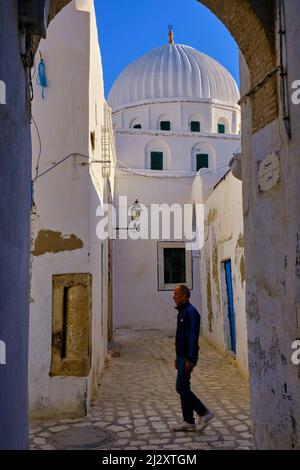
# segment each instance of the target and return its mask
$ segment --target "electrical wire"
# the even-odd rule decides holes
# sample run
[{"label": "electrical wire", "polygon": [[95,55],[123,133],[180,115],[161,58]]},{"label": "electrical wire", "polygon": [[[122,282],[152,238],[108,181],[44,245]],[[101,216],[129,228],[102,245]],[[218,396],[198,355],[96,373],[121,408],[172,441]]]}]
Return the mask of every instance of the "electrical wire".
[{"label": "electrical wire", "polygon": [[279,0],[278,8],[279,10],[279,23],[280,27],[279,32],[280,37],[279,41],[280,49],[280,93],[282,108],[283,119],[286,131],[289,139],[290,139],[292,135],[291,130],[290,113],[288,91],[288,73],[287,54],[286,31],[286,19],[285,4],[284,0]]},{"label": "electrical wire", "polygon": [[[144,178],[159,179],[159,180],[170,179],[187,179],[191,178],[195,179],[195,177],[215,173],[224,169],[228,169],[228,165],[224,165],[213,170],[202,171],[201,173],[197,172],[190,175],[181,175],[181,176],[161,174],[162,175],[150,175],[142,174],[129,167],[126,163],[120,161],[117,161],[117,166],[111,165],[111,168],[121,170],[130,174]],[[37,161],[35,178],[31,181],[34,183],[40,178],[56,168],[70,158],[76,156],[87,159],[92,163],[101,163],[96,160],[91,159],[89,156],[76,152],[71,153],[64,157],[59,161],[49,168],[41,173],[39,173],[39,167],[42,151],[42,143],[40,134],[38,126],[35,120],[33,115],[31,115],[32,120],[36,129],[37,134],[39,142],[39,153]],[[99,190],[102,195],[102,189],[98,186],[97,179],[92,169],[91,170]],[[128,168],[121,167],[119,166],[120,164],[125,166]],[[83,167],[85,164],[82,164]]]},{"label": "electrical wire", "polygon": [[51,167],[39,174],[37,174],[33,181],[34,182],[38,181],[36,180],[38,179],[46,174],[59,166],[71,157],[76,156],[78,156],[82,158],[85,158],[92,161],[89,157],[80,153],[71,153],[63,158],[58,162],[56,163]]},{"label": "electrical wire", "polygon": [[32,181],[34,182],[37,180],[38,176],[39,166],[42,150],[42,144],[40,135],[38,127],[33,115],[32,113],[31,116],[33,122],[36,129],[37,134],[39,142],[39,153],[37,161],[36,170],[36,175],[34,180]]},{"label": "electrical wire", "polygon": [[[136,172],[134,169],[111,165],[111,168],[121,170],[130,174],[133,174],[140,177],[145,178],[153,178],[162,180],[167,178],[180,179],[185,179],[194,178],[198,176],[203,176],[209,174],[215,173],[224,169],[228,169],[228,165],[221,166],[213,170],[204,171],[200,173],[184,176],[160,175],[162,176],[154,175],[147,175]],[[39,174],[37,173],[35,178],[31,181],[34,183],[40,178],[59,166],[63,163],[68,159],[72,157],[76,156],[87,159],[92,163],[100,163],[96,160],[90,159],[90,157],[86,155],[80,153],[74,152],[64,157],[58,162],[51,167]],[[95,180],[96,180],[95,174],[92,172],[94,176]],[[82,164],[83,167],[86,164]],[[38,165],[37,168],[38,171]]]}]

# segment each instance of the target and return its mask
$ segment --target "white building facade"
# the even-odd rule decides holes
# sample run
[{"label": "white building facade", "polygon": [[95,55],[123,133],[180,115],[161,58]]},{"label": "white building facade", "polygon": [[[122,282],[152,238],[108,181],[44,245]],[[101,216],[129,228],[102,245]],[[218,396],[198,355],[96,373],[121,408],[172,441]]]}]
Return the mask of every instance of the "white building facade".
[{"label": "white building facade", "polygon": [[[238,105],[239,95],[237,85],[229,73],[216,61],[188,46],[175,44],[172,38],[169,44],[153,50],[126,68],[114,84],[108,98],[113,111],[113,124],[115,132],[118,166],[116,173],[116,184],[115,199],[117,204],[120,196],[127,196],[129,205],[136,199],[149,211],[153,204],[182,205],[204,204],[214,185],[228,169],[228,163],[240,145],[240,110]],[[176,318],[172,298],[172,290],[177,284],[186,283],[192,290],[192,301],[201,311],[201,293],[199,252],[186,250],[187,237],[160,232],[155,238],[150,233],[154,223],[152,217],[147,239],[115,241],[114,288],[114,318],[116,327],[175,328]],[[127,226],[123,227],[116,232],[125,234]],[[182,227],[177,214],[174,221]],[[142,229],[141,238],[146,237]],[[199,184],[193,185],[197,179]]]},{"label": "white building facade", "polygon": [[[113,199],[114,183],[114,144],[110,111],[104,99],[102,68],[93,0],[73,0],[50,24],[47,39],[40,42],[39,50],[45,63],[48,86],[44,91],[44,100],[40,87],[35,83],[34,90],[33,114],[39,134],[32,127],[33,153],[32,175],[33,187],[30,328],[29,374],[30,412],[33,418],[71,417],[85,415],[92,398],[95,394],[107,354],[107,345],[112,328],[111,242],[99,240],[96,235],[97,209]],[[38,71],[39,52],[36,57],[36,67]]]},{"label": "white building facade", "polygon": [[200,271],[201,275],[202,309],[202,332],[221,353],[226,354],[232,363],[237,365],[244,377],[248,378],[248,357],[247,324],[245,301],[246,290],[245,267],[243,214],[242,201],[242,182],[233,176],[232,172],[228,171],[226,175],[218,182],[205,204],[204,245],[201,251]]}]

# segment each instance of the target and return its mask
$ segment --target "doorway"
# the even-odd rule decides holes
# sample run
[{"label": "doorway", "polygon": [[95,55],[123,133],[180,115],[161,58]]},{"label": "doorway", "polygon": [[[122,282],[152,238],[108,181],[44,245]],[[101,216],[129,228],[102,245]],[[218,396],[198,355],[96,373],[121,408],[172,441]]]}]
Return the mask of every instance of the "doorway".
[{"label": "doorway", "polygon": [[223,262],[224,266],[225,275],[226,283],[226,293],[227,295],[226,300],[227,308],[229,325],[230,339],[228,346],[229,346],[230,350],[236,353],[236,340],[235,323],[234,302],[233,291],[232,272],[231,259],[230,259]]}]

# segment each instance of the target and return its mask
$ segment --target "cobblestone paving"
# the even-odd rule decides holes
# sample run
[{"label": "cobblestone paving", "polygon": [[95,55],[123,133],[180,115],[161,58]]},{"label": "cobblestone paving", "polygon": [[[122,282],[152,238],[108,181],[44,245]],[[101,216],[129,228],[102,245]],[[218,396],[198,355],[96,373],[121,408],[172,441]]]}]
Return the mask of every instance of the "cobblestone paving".
[{"label": "cobblestone paving", "polygon": [[51,422],[33,422],[30,435],[32,449],[76,449],[134,450],[141,449],[145,450],[238,449],[253,449],[249,413],[248,386],[236,369],[231,365],[203,339],[201,339],[201,358],[192,375],[192,389],[216,415],[214,421],[203,431],[173,433],[169,428],[181,417],[179,397],[175,391],[174,346],[174,338],[160,331],[138,331],[120,330],[116,339],[120,345],[121,357],[113,357],[109,360],[101,381],[98,397],[93,406],[90,413],[86,418]]}]

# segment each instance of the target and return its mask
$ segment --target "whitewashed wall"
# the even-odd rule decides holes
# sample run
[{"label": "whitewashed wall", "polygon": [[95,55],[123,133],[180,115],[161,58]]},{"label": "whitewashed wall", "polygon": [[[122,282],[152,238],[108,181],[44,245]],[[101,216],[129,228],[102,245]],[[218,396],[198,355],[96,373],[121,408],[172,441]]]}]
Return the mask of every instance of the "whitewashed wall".
[{"label": "whitewashed wall", "polygon": [[[229,106],[222,103],[210,103],[204,102],[158,102],[147,105],[127,106],[120,110],[114,110],[113,117],[116,139],[117,157],[120,167],[129,168],[133,171],[147,169],[141,176],[118,171],[116,177],[116,202],[119,196],[127,195],[129,205],[136,199],[148,207],[152,204],[192,204],[195,199],[194,192],[199,196],[196,202],[203,203],[212,191],[214,185],[227,170],[229,161],[240,146],[240,137],[238,133],[240,120],[240,111],[238,106]],[[175,326],[176,312],[173,307],[172,291],[158,291],[158,240],[128,241],[120,240],[115,242],[114,307],[115,323],[117,327],[152,327],[169,329]],[[199,310],[201,307],[199,261],[197,253],[193,253],[193,284],[192,301]],[[162,151],[164,155],[164,173],[150,171],[150,151]],[[209,170],[203,169],[196,173],[196,153],[207,153],[209,157]],[[221,117],[228,120],[228,131],[225,135],[217,133],[217,124]],[[189,124],[191,120],[199,120],[201,124],[201,133],[190,132]],[[171,131],[159,131],[159,120],[171,120]],[[142,129],[133,129],[133,124],[142,124]],[[164,178],[161,176],[174,176]]]},{"label": "whitewashed wall", "polygon": [[[174,309],[172,297],[173,291],[159,291],[158,284],[158,240],[115,240],[114,245],[114,318],[116,327],[161,328],[167,330],[173,330],[176,325],[176,317],[177,313]],[[186,204],[191,203],[191,182],[194,178],[180,179],[161,179],[157,180],[150,177],[134,176],[128,176],[121,172],[117,172],[115,199],[117,204],[119,195],[127,195],[129,206],[137,198],[150,212],[150,205],[163,203],[171,205],[175,203]],[[192,301],[198,309],[201,305],[199,283],[199,263],[193,261],[193,281]]]},{"label": "whitewashed wall", "polygon": [[205,203],[205,243],[201,251],[200,271],[201,276],[202,310],[202,321],[203,333],[220,351],[225,352],[231,350],[228,314],[227,291],[225,273],[223,262],[230,259],[232,267],[233,295],[235,318],[236,352],[236,360],[239,368],[244,375],[248,376],[248,366],[247,327],[245,305],[245,268],[244,245],[243,213],[242,206],[242,183],[233,176],[230,171],[216,187],[214,191]]},{"label": "whitewashed wall", "polygon": [[[37,180],[34,186],[34,199],[35,205],[32,220],[32,238],[33,246],[40,230],[49,230],[59,232],[66,238],[72,234],[82,241],[83,247],[74,251],[65,251],[32,256],[31,261],[30,353],[29,367],[30,409],[32,417],[75,415],[84,414],[95,389],[106,356],[107,344],[106,322],[105,303],[101,304],[101,295],[108,296],[100,289],[107,284],[101,282],[101,243],[96,237],[96,207],[104,202],[106,186],[102,180],[100,164],[80,166],[88,160],[80,157],[71,157],[58,167]],[[35,85],[34,90],[33,114],[39,129],[42,144],[39,173],[47,169],[70,153],[77,152],[92,158],[101,159],[101,129],[104,103],[102,71],[93,0],[73,0],[55,19],[49,27],[47,39],[41,42],[39,49],[44,56],[49,86],[45,92],[46,99],[42,100],[39,86]],[[89,273],[93,274],[92,325],[92,367],[88,378],[50,377],[52,320],[52,274]],[[33,178],[39,152],[39,144],[34,127],[32,131],[33,147]],[[97,148],[92,152],[90,134],[95,131]],[[101,314],[105,320],[101,329]],[[107,258],[107,247],[102,251]],[[105,258],[104,266],[108,265]]]},{"label": "whitewashed wall", "polygon": [[127,129],[132,128],[135,120],[139,121],[143,129],[148,130],[160,130],[160,120],[167,120],[171,121],[171,131],[189,132],[189,125],[192,120],[201,122],[201,132],[209,133],[213,134],[218,133],[218,124],[223,118],[226,125],[226,134],[238,134],[240,129],[240,109],[238,105],[229,105],[217,100],[191,100],[188,102],[177,100],[161,100],[162,101],[149,104],[133,105],[124,107],[119,110],[114,110],[113,122],[116,129]]}]

